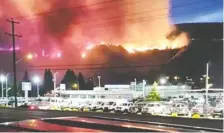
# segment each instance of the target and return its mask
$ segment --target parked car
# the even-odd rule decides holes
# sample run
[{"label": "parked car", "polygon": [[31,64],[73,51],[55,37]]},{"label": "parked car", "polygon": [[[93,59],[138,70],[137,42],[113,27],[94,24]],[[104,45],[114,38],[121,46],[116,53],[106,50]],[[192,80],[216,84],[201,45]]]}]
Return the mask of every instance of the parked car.
[{"label": "parked car", "polygon": [[218,104],[220,105],[217,105],[214,109],[212,113],[213,118],[214,118],[218,117],[223,118],[223,114],[224,106],[223,104]]},{"label": "parked car", "polygon": [[131,102],[123,102],[125,103],[121,103],[117,105],[116,104],[115,112],[118,113],[128,113],[132,111],[130,111],[131,107],[134,107],[134,104]]},{"label": "parked car", "polygon": [[195,102],[189,102],[188,104],[189,110],[190,110],[198,104]]},{"label": "parked car", "polygon": [[81,102],[83,103],[79,103],[77,107],[77,108],[79,111],[83,111],[87,109],[90,110],[88,107],[90,104],[89,102]]},{"label": "parked car", "polygon": [[173,104],[173,106],[171,108],[171,113],[177,113],[177,115],[182,116],[187,116],[189,113],[190,112],[187,104],[185,103],[177,103]]},{"label": "parked car", "polygon": [[172,107],[173,104],[169,102],[163,102],[165,103],[161,103],[165,106],[164,112],[161,114],[170,115],[172,113],[172,109],[171,111]]},{"label": "parked car", "polygon": [[87,106],[91,111],[94,111],[101,108],[103,106],[101,106],[103,102],[101,101],[95,101],[91,103]]},{"label": "parked car", "polygon": [[160,102],[149,102],[151,103],[147,103],[142,109],[142,114],[163,114],[165,111],[166,106]]},{"label": "parked car", "polygon": [[134,104],[134,106],[130,108],[131,113],[140,113],[141,112],[143,107],[148,103],[146,102],[138,102]]},{"label": "parked car", "polygon": [[213,109],[213,107],[209,105],[202,104],[198,104],[191,109],[191,113],[192,115],[195,114],[199,114],[200,116],[204,116],[206,114],[211,114]]},{"label": "parked car", "polygon": [[115,105],[116,107],[116,102],[112,101],[107,101],[109,102],[104,102],[102,106],[102,110],[105,112],[109,112],[113,110],[114,108]]}]

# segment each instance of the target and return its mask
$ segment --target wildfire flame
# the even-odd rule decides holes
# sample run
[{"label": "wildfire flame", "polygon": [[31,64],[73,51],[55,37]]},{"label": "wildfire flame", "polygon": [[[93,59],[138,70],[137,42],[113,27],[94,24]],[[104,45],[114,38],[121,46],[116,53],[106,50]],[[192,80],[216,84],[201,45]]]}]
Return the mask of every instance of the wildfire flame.
[{"label": "wildfire flame", "polygon": [[[132,43],[131,45],[131,43],[121,44],[129,53],[141,52],[150,51],[148,50],[153,50],[157,49],[157,50],[174,49],[178,49],[188,45],[189,41],[189,39],[187,33],[183,32],[181,34],[173,38],[172,40],[166,39],[158,41],[157,45],[148,45],[150,44],[142,45],[136,44]],[[98,45],[96,44],[90,44],[92,45],[87,45],[86,50],[90,50],[96,46]],[[108,46],[112,44],[106,43],[103,41],[101,41],[100,45],[108,45]]]},{"label": "wildfire flame", "polygon": [[[85,50],[90,50],[98,44],[102,45],[115,44],[120,44],[130,53],[135,53],[135,51],[142,52],[155,49],[161,50],[168,49],[176,49],[187,45],[189,41],[187,34],[183,32],[169,40],[166,35],[176,29],[169,20],[169,9],[170,5],[168,0],[139,0],[109,1],[106,3],[95,5],[97,3],[103,2],[98,0],[85,0],[81,1],[69,0],[64,1],[60,0],[56,1],[40,0],[2,0],[0,5],[7,5],[7,7],[2,7],[0,13],[0,17],[22,16],[28,16],[28,19],[26,19],[17,27],[17,31],[23,31],[23,36],[30,36],[20,40],[25,44],[29,44],[31,49],[32,46],[42,47],[49,43],[51,47],[60,47],[63,45],[70,50],[68,47],[75,44],[83,44],[87,41],[97,42],[95,44],[87,45]],[[81,54],[82,59],[86,57],[86,52]],[[49,12],[45,14],[41,12]],[[71,5],[76,8],[71,8]],[[84,8],[78,8],[80,7],[86,7]],[[39,15],[34,15],[39,13]]]}]

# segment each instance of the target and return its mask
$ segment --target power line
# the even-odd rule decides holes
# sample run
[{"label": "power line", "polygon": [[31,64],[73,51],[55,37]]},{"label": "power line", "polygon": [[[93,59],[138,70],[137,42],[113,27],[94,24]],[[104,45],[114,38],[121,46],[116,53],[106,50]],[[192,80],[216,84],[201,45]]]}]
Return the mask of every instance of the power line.
[{"label": "power line", "polygon": [[[43,68],[50,67],[76,67],[91,66],[103,66],[101,65],[106,66],[106,65],[109,66],[111,65],[107,63],[100,63],[98,64],[70,64],[62,65],[64,64],[52,65],[47,65],[33,66],[29,66],[27,67],[34,68],[40,68],[45,67]],[[143,64],[146,65],[152,65],[150,64]],[[127,64],[124,66],[129,66]],[[134,65],[136,64],[131,64]],[[149,61],[148,59],[147,61]]]},{"label": "power line", "polygon": [[46,70],[44,69],[49,68],[53,70],[60,70],[75,69],[85,69],[89,70],[100,69],[100,70],[105,69],[124,69],[137,68],[152,67],[157,67],[162,66],[167,64],[165,63],[163,64],[159,64],[143,65],[132,65],[116,66],[112,66],[96,67],[79,67],[73,66],[65,68],[58,68],[61,66],[57,67],[52,67],[46,66],[43,68],[42,69],[43,65],[41,68],[38,68],[38,66],[34,68],[30,68],[30,67],[27,69],[32,70]]}]

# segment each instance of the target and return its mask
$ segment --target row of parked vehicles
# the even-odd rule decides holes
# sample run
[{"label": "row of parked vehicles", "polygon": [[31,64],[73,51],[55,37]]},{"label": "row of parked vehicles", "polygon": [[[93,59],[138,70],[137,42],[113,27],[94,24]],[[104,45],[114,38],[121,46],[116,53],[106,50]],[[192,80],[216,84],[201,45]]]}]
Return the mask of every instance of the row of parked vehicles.
[{"label": "row of parked vehicles", "polygon": [[154,115],[152,114],[163,115],[170,115],[174,113],[178,115],[179,116],[191,116],[195,114],[197,114],[203,117],[203,116],[208,115],[215,117],[223,117],[223,104],[219,103],[215,105],[211,105],[211,104],[207,105],[203,103],[195,103],[180,101],[171,101],[151,102],[138,102],[134,103],[123,99],[118,100],[110,99],[112,100],[107,100],[103,99],[105,100],[95,100],[97,101],[79,103],[75,102],[76,104],[69,103],[69,102],[66,104],[62,104],[61,107],[63,109],[76,109],[82,111],[88,110],[89,111],[96,111],[101,110],[104,112],[125,113],[132,113],[145,115],[143,114],[149,114]]},{"label": "row of parked vehicles", "polygon": [[51,109],[66,110],[70,111],[74,110],[79,111],[96,111],[100,110],[104,112],[125,113],[132,113],[146,115],[144,114],[149,114],[154,115],[152,114],[161,115],[170,115],[175,113],[176,115],[181,116],[189,116],[189,117],[195,114],[197,114],[201,116],[208,115],[215,117],[219,117],[223,118],[223,103],[221,102],[213,101],[209,100],[209,105],[203,103],[206,103],[202,100],[195,100],[183,98],[175,99],[170,99],[165,101],[155,102],[145,102],[143,101],[139,102],[139,101],[134,103],[129,101],[125,99],[101,99],[90,101],[86,101],[80,100],[80,101],[68,99],[64,99],[60,98],[61,99],[50,99],[40,100],[29,102],[33,106],[28,106],[32,109]]}]

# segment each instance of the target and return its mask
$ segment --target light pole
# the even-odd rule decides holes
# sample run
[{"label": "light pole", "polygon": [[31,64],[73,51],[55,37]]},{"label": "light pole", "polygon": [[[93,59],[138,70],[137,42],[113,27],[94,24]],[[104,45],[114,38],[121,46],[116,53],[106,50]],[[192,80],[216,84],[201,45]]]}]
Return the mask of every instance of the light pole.
[{"label": "light pole", "polygon": [[[206,76],[205,83],[206,95],[205,93],[206,97],[205,100],[206,104],[206,108],[207,108],[208,102],[208,92],[209,86],[208,82],[209,76],[209,67],[210,61],[206,63]],[[207,116],[207,111],[206,114]]]},{"label": "light pole", "polygon": [[7,95],[8,84],[8,80],[9,72],[6,76],[5,83],[6,81],[6,98],[8,98]]},{"label": "light pole", "polygon": [[54,97],[56,97],[56,80],[57,72],[54,72],[53,78],[54,86]]},{"label": "light pole", "polygon": [[146,96],[145,91],[146,81],[144,79],[142,83],[143,87],[142,85],[143,91],[143,98],[147,97]]},{"label": "light pole", "polygon": [[206,95],[206,104],[208,104],[208,92],[209,84],[208,86],[209,73],[209,66],[210,60],[207,64],[206,62],[206,77],[205,81]]},{"label": "light pole", "polygon": [[99,89],[101,87],[100,80],[101,80],[101,76],[96,76],[98,77],[99,85]]},{"label": "light pole", "polygon": [[[167,82],[167,78],[160,78],[160,80],[159,81],[162,86],[166,84]],[[163,97],[165,97],[165,91],[164,93],[165,89],[164,88],[163,93]]]},{"label": "light pole", "polygon": [[33,59],[33,54],[30,53],[23,56],[23,57],[16,61],[16,65],[17,64],[25,58],[29,59],[29,60]]},{"label": "light pole", "polygon": [[135,77],[134,81],[135,79],[135,90],[136,92],[137,85],[137,81]]},{"label": "light pole", "polygon": [[0,77],[1,83],[2,95],[2,99],[4,96],[4,86],[3,86],[5,79],[6,79],[4,75],[1,75]]},{"label": "light pole", "polygon": [[39,98],[40,97],[39,92],[39,88],[40,78],[37,76],[35,76],[33,80],[34,80],[34,84],[35,82],[37,86],[37,97]]},{"label": "light pole", "polygon": [[6,104],[8,107],[8,91],[12,88],[7,88],[6,91],[6,96],[7,100]]}]

